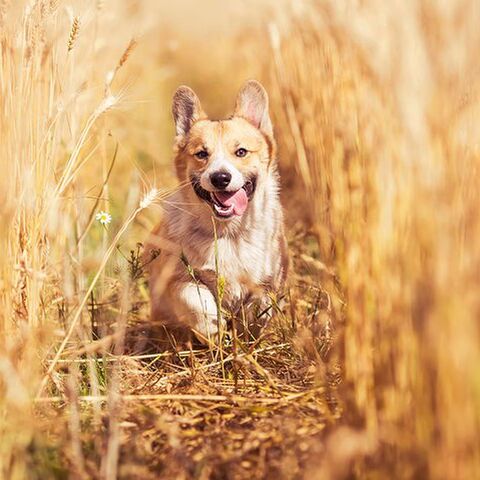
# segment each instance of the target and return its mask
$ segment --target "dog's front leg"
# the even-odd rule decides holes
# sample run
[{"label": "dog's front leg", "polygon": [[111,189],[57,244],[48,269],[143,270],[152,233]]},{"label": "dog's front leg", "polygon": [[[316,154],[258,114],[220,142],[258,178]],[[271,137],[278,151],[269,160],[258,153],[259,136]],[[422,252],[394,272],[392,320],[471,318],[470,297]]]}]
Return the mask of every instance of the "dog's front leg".
[{"label": "dog's front leg", "polygon": [[218,314],[217,303],[211,291],[205,286],[191,282],[181,286],[179,294],[179,301],[176,308],[178,317],[182,322],[191,326],[194,330],[200,334],[196,336],[203,342],[207,343],[206,339],[216,342],[218,340],[220,327],[219,322],[219,317],[222,330],[224,326],[224,321]]}]

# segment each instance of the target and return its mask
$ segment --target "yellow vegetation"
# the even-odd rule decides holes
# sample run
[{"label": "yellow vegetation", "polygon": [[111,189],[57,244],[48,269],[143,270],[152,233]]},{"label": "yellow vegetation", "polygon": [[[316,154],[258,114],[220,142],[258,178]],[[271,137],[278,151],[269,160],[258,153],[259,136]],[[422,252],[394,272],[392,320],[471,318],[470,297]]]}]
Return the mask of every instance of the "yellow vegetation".
[{"label": "yellow vegetation", "polygon": [[[480,248],[479,79],[480,11],[476,1],[326,1],[264,2],[179,1],[173,6],[151,0],[102,1],[58,0],[4,1],[0,1],[0,251],[0,479],[65,478],[66,471],[79,478],[280,478],[474,478],[480,477]],[[270,93],[294,269],[282,332],[234,360],[235,392],[242,383],[252,401],[230,396],[232,386],[226,366],[238,352],[183,352],[170,365],[153,365],[164,375],[153,388],[147,379],[157,371],[140,355],[159,360],[147,340],[141,344],[148,313],[145,282],[137,277],[137,242],[144,241],[175,184],[171,155],[173,128],[170,112],[171,95],[179,84],[191,84],[212,117],[230,114],[237,89],[248,78],[260,79]],[[278,411],[257,423],[258,437],[241,440],[243,449],[207,460],[195,456],[197,446],[182,447],[185,416],[190,410],[202,415],[217,402],[239,422]],[[271,430],[286,436],[276,445],[284,462],[274,471],[260,446],[265,439],[275,443]],[[289,436],[280,424],[290,422],[308,442],[295,444],[306,456],[293,459],[286,448]],[[154,465],[153,436],[168,437],[168,451],[161,466]],[[150,398],[168,406],[153,424],[142,423]],[[133,424],[144,456],[129,460],[126,439]],[[144,395],[144,401],[120,408],[119,393]],[[94,217],[101,209],[113,215],[111,224],[103,226]],[[309,380],[308,389],[292,388],[300,371]],[[237,441],[226,426],[221,443]],[[134,326],[134,342],[124,335]],[[279,408],[278,395],[287,397]],[[119,368],[103,368],[109,361]],[[176,380],[189,378],[188,386]]]}]

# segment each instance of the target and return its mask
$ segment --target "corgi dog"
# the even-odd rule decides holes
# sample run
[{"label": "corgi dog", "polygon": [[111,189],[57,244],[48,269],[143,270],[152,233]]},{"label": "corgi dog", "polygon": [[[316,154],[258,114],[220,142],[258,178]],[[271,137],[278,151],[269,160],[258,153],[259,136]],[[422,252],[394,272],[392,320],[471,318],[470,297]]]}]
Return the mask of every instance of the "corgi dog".
[{"label": "corgi dog", "polygon": [[[245,318],[245,312],[251,313],[253,304],[257,313],[268,311],[273,297],[280,295],[285,284],[288,267],[288,256],[282,208],[279,197],[279,176],[276,159],[276,147],[269,112],[267,93],[261,84],[253,80],[247,82],[238,94],[233,115],[225,120],[212,120],[207,117],[195,92],[187,86],[180,86],[174,95],[172,108],[176,132],[174,148],[176,173],[181,186],[165,204],[163,219],[151,234],[145,254],[156,252],[148,263],[152,321],[159,322],[170,332],[192,332],[204,343],[217,339],[232,316]],[[246,328],[257,332],[265,320],[260,313]]]}]

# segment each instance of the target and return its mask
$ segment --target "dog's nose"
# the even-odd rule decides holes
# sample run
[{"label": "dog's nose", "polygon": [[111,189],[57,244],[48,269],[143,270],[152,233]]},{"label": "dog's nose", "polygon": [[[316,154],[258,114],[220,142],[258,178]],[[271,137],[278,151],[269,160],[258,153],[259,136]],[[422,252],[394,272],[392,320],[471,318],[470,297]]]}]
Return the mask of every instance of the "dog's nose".
[{"label": "dog's nose", "polygon": [[226,188],[230,182],[232,177],[232,176],[229,172],[225,171],[217,171],[219,172],[215,172],[210,175],[210,180],[212,184],[215,188],[222,189]]}]

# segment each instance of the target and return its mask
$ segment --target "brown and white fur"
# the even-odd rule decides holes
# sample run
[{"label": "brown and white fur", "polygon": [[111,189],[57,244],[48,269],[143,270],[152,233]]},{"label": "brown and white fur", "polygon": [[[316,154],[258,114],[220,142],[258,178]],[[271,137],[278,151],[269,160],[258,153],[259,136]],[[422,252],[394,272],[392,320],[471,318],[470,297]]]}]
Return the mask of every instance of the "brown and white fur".
[{"label": "brown and white fur", "polygon": [[[189,87],[179,87],[173,98],[173,114],[176,126],[175,153],[175,165],[178,178],[183,186],[166,202],[163,220],[152,232],[146,253],[158,248],[161,254],[149,264],[152,320],[161,322],[170,330],[194,331],[201,340],[216,338],[219,331],[219,322],[224,325],[224,316],[218,313],[218,278],[223,277],[225,285],[221,308],[237,314],[246,304],[255,303],[262,308],[269,304],[271,294],[279,295],[285,284],[288,262],[282,210],[279,198],[279,179],[275,154],[276,147],[268,109],[268,97],[264,88],[257,81],[248,81],[239,92],[234,113],[230,118],[218,121],[208,120],[195,93]],[[242,215],[232,213],[232,206],[226,207],[212,195],[236,195],[245,198],[242,187],[248,195],[248,204]]]}]

